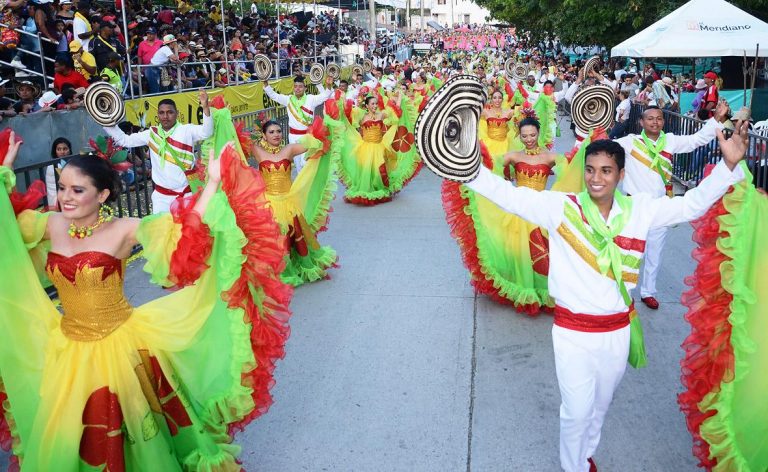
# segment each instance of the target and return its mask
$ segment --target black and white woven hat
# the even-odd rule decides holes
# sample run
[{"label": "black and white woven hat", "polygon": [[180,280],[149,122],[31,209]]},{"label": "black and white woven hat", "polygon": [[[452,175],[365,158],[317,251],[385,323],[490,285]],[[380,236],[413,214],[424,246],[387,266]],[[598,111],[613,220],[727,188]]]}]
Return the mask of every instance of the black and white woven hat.
[{"label": "black and white woven hat", "polygon": [[461,182],[471,181],[478,175],[482,161],[481,152],[478,137],[478,125],[482,109],[487,99],[487,94],[480,80],[476,76],[460,75],[447,80],[429,100],[417,120],[415,132],[416,144],[422,159],[427,167],[440,177]]},{"label": "black and white woven hat", "polygon": [[614,102],[615,94],[610,86],[600,84],[583,87],[574,95],[571,107],[571,111],[572,119],[578,130],[584,135],[599,127],[607,130],[612,125],[615,107]]},{"label": "black and white woven hat", "polygon": [[123,120],[125,113],[125,107],[124,102],[121,96],[113,86],[106,82],[96,82],[88,87],[84,95],[84,105],[87,111],[96,122],[102,126],[107,127],[114,126]]}]

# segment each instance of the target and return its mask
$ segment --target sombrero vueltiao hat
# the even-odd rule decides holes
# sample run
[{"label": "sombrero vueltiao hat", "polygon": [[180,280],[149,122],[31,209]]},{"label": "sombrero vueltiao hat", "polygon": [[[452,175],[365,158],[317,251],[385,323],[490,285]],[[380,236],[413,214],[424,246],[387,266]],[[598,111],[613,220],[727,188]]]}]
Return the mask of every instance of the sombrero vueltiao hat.
[{"label": "sombrero vueltiao hat", "polygon": [[460,75],[447,80],[441,88],[437,90],[427,103],[424,109],[417,119],[415,132],[416,144],[423,161],[429,169],[442,178],[462,182],[472,181],[479,172],[482,161],[480,146],[477,133],[481,111],[488,96],[480,80],[476,76]]}]

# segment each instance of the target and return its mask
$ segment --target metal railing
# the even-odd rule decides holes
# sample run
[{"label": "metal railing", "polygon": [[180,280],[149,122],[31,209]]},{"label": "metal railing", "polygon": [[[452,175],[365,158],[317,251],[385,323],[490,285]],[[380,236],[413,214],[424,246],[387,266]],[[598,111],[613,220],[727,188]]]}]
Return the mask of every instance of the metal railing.
[{"label": "metal railing", "polygon": [[[19,42],[15,50],[24,54],[39,58],[42,72],[37,71],[28,67],[24,68],[18,67],[10,62],[0,60],[0,64],[14,69],[17,71],[24,71],[26,74],[41,78],[43,83],[43,90],[47,89],[49,83],[53,83],[53,77],[46,75],[46,61],[50,63],[54,63],[56,59],[45,56],[43,52],[43,41],[54,45],[55,42],[41,35],[39,31],[35,33],[31,33],[18,28],[11,28],[16,32],[20,33]],[[28,50],[20,47],[21,39],[24,35],[37,41],[38,52]],[[6,28],[11,29],[8,24],[0,22],[0,28]]]},{"label": "metal railing", "polygon": [[[196,90],[200,88],[212,89],[216,88],[215,77],[218,71],[223,68],[228,71],[228,85],[238,85],[257,82],[256,76],[245,77],[251,73],[243,66],[248,62],[244,60],[230,61],[209,61],[187,62],[160,66],[132,64],[131,83],[139,88],[137,98],[160,95],[169,93]],[[342,66],[349,65],[362,62],[362,58],[355,54],[336,54],[334,55],[307,57],[295,57],[284,59],[272,59],[274,69],[273,80],[292,76],[295,66],[299,65],[302,73],[307,74],[313,63],[320,63],[325,66],[334,62]],[[141,79],[146,77],[144,73],[149,68],[158,69],[158,80],[160,68],[171,69],[176,75],[171,78],[172,88],[155,93],[147,93]],[[187,78],[186,73],[191,67],[205,67],[208,77],[199,77],[195,79]],[[205,84],[193,84],[185,87],[185,83],[195,80],[205,80]],[[287,74],[283,72],[279,66],[283,61],[287,63]],[[131,91],[127,87],[124,95],[130,96]],[[133,77],[135,72],[138,81],[134,82]]]},{"label": "metal railing", "polygon": [[[688,188],[696,186],[704,176],[704,169],[707,164],[715,164],[721,159],[722,155],[717,138],[691,152],[676,154],[673,160],[673,178]],[[768,137],[750,131],[748,148],[745,161],[753,176],[753,181],[756,186],[764,189],[768,188]],[[678,135],[688,135],[696,133],[704,126],[704,122],[693,117],[666,110],[663,110],[664,118],[664,131]],[[632,104],[627,132],[638,134],[643,130],[639,122],[644,106],[637,104]],[[730,133],[727,129],[726,136]]]}]

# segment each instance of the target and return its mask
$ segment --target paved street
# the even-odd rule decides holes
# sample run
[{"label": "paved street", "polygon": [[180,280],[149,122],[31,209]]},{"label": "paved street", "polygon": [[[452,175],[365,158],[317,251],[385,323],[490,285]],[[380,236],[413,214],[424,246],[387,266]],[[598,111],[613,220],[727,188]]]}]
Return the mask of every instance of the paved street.
[{"label": "paved street", "polygon": [[[529,318],[474,294],[454,240],[450,236],[441,205],[439,179],[426,170],[391,203],[369,208],[354,207],[337,198],[328,231],[320,236],[321,243],[333,246],[340,256],[340,268],[331,271],[331,279],[297,289],[293,302],[292,332],[285,358],[276,369],[275,403],[269,412],[238,436],[245,469],[263,471],[558,471],[558,393],[550,336],[551,316]],[[638,371],[629,368],[609,413],[596,459],[601,471],[697,471],[691,451],[691,439],[674,399],[681,387],[679,377],[680,344],[689,330],[680,301],[684,277],[693,272],[691,226],[681,225],[670,232],[659,282],[661,309],[655,312],[639,307],[645,329],[649,366]],[[135,305],[160,295],[135,264],[129,269],[127,291]],[[572,136],[566,127],[556,149],[563,152],[572,145]]]}]

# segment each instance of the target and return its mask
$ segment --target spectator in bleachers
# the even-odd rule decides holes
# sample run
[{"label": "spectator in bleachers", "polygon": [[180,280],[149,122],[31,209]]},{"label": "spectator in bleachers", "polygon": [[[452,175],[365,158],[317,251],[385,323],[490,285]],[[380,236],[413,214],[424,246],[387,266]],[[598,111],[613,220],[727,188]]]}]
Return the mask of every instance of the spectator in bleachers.
[{"label": "spectator in bleachers", "polygon": [[85,51],[89,51],[90,42],[94,35],[95,34],[90,21],[90,10],[91,6],[89,1],[85,0],[80,0],[77,5],[77,11],[74,16],[72,26],[74,39],[80,41]]},{"label": "spectator in bleachers", "polygon": [[150,62],[153,67],[147,68],[145,75],[148,85],[149,93],[157,93],[161,91],[160,82],[160,76],[161,74],[160,67],[173,63],[179,63],[180,61],[177,52],[177,45],[176,38],[171,34],[163,36],[163,44],[153,56]]},{"label": "spectator in bleachers", "polygon": [[73,5],[71,0],[59,0],[59,9],[56,14],[56,20],[62,20],[69,29],[73,23],[75,13],[72,9]]},{"label": "spectator in bleachers", "polygon": [[70,51],[74,65],[75,70],[83,76],[88,81],[90,81],[91,77],[97,74],[98,69],[97,68],[95,58],[90,52],[84,50],[82,44],[79,40],[73,40],[69,46]]},{"label": "spectator in bleachers", "polygon": [[101,70],[100,75],[101,79],[114,87],[118,92],[122,93],[123,89],[123,85],[121,77],[122,70],[121,63],[121,56],[114,51],[107,56],[107,66]]},{"label": "spectator in bleachers", "polygon": [[93,40],[90,50],[96,61],[97,69],[100,71],[107,67],[109,62],[109,57],[112,53],[116,53],[120,57],[125,56],[125,48],[114,36],[114,29],[116,25],[106,21],[102,21],[98,35]]},{"label": "spectator in bleachers", "polygon": [[14,88],[19,100],[14,105],[14,111],[18,114],[23,114],[38,112],[40,109],[37,99],[40,94],[40,88],[33,82],[26,80],[16,83]]},{"label": "spectator in bleachers", "polygon": [[149,27],[146,32],[145,39],[139,43],[137,56],[138,58],[138,64],[147,65],[151,64],[151,60],[155,53],[163,46],[163,42],[157,38],[157,31],[155,27]]},{"label": "spectator in bleachers", "polygon": [[55,72],[53,86],[54,91],[61,92],[65,84],[70,84],[76,89],[84,89],[88,87],[89,83],[82,74],[81,74],[74,69],[74,64],[71,58],[67,57],[56,59],[55,66]]}]

